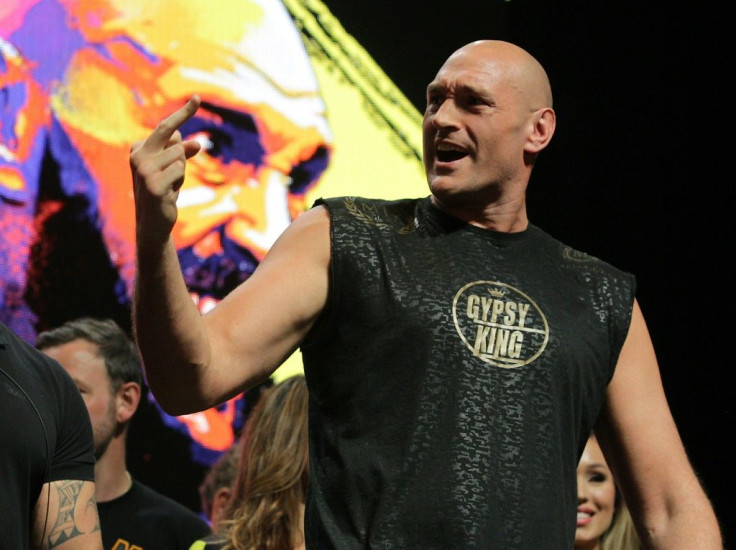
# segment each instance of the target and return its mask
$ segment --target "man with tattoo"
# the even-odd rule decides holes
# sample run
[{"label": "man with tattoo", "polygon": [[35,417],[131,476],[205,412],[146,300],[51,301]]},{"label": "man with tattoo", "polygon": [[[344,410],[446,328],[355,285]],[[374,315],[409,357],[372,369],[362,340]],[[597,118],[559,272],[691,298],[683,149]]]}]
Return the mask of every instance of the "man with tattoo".
[{"label": "man with tattoo", "polygon": [[74,380],[81,393],[92,423],[94,439],[96,493],[105,550],[137,549],[187,550],[192,542],[210,533],[209,525],[192,510],[132,478],[126,467],[126,441],[129,425],[141,399],[143,378],[139,355],[131,338],[113,320],[82,317],[67,322],[58,327],[40,333],[35,341],[36,348],[58,361]]},{"label": "man with tattoo", "polygon": [[16,549],[101,550],[102,542],[95,493],[94,470],[95,459],[91,424],[78,389],[66,371],[56,362],[37,350],[20,338],[5,325],[0,323],[0,468],[0,486],[3,490],[3,497],[0,501],[0,549]]}]

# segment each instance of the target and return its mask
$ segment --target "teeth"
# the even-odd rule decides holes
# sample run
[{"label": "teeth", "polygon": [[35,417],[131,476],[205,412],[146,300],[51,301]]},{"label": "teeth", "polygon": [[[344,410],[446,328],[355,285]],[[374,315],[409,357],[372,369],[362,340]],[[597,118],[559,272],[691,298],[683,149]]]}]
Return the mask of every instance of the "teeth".
[{"label": "teeth", "polygon": [[588,513],[582,512],[578,512],[577,515],[577,519],[587,519],[591,517],[592,516]]},{"label": "teeth", "polygon": [[459,147],[453,145],[445,144],[440,144],[437,146],[437,150],[442,151],[454,151],[463,152],[463,149]]}]

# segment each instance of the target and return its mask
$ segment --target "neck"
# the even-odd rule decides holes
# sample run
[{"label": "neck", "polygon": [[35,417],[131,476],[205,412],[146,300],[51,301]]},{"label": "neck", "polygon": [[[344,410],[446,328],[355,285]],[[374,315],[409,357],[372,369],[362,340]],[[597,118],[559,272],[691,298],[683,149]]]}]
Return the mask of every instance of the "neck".
[{"label": "neck", "polygon": [[132,486],[132,479],[126,468],[125,455],[125,447],[124,440],[119,437],[115,437],[110,443],[102,456],[98,457],[95,466],[95,497],[98,502],[106,502],[119,497],[128,492]]},{"label": "neck", "polygon": [[510,233],[524,231],[529,225],[526,210],[525,200],[523,196],[479,206],[475,203],[469,204],[458,202],[444,202],[434,195],[430,198],[435,206],[446,213],[467,223],[481,228]]}]

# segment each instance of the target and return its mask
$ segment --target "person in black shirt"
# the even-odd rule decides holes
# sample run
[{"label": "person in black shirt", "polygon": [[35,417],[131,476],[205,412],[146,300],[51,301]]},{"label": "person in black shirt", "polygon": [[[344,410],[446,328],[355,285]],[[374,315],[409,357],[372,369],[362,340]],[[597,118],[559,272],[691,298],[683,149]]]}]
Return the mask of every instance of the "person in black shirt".
[{"label": "person in black shirt", "polygon": [[95,496],[93,438],[91,425],[82,400],[72,380],[56,361],[39,352],[4,325],[0,323],[0,476],[3,497],[0,501],[0,549],[45,549],[61,544],[71,550],[99,550],[102,544]]},{"label": "person in black shirt", "polygon": [[558,241],[528,220],[525,194],[537,157],[549,144],[557,125],[550,84],[544,68],[531,54],[512,43],[479,39],[452,52],[429,85],[423,123],[424,165],[431,196],[393,201],[347,197],[322,199],[289,224],[251,277],[202,317],[186,291],[172,236],[178,213],[177,198],[189,159],[200,152],[200,143],[183,139],[178,129],[199,110],[198,94],[131,149],[137,228],[137,279],[134,297],[134,329],[152,391],[168,413],[183,414],[207,408],[267,378],[297,348],[301,349],[309,392],[310,483],[305,516],[307,548],[572,548],[575,534],[577,462],[593,427],[621,487],[643,542],[650,547],[720,549],[723,545],[715,512],[690,463],[666,399],[652,342],[637,299],[635,277]]},{"label": "person in black shirt", "polygon": [[96,319],[84,317],[69,321],[59,327],[39,333],[35,345],[43,353],[59,362],[74,380],[83,397],[94,432],[96,497],[98,505],[104,546],[106,550],[121,548],[144,548],[187,549],[193,541],[211,532],[208,524],[193,511],[172,499],[133,479],[126,467],[126,440],[129,424],[139,404],[143,382],[139,355],[133,341],[115,322],[109,319]]}]

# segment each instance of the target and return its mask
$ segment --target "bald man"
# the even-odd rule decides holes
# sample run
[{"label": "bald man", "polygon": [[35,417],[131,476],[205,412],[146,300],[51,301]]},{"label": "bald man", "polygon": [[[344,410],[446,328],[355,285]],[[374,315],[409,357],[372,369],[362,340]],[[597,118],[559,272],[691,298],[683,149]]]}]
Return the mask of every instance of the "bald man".
[{"label": "bald man", "polygon": [[513,43],[478,40],[451,54],[428,87],[423,126],[425,168],[431,196],[394,201],[345,197],[320,200],[283,232],[254,274],[202,318],[187,295],[171,236],[186,163],[199,152],[200,144],[177,131],[200,107],[197,94],[130,151],[136,197],[138,271],[134,306],[136,335],[155,396],[173,415],[213,406],[267,378],[295,348],[301,347],[310,394],[310,484],[305,517],[307,548],[572,548],[576,529],[576,464],[593,426],[621,485],[643,541],[652,548],[721,548],[720,532],[713,510],[693,471],[667,405],[651,341],[635,295],[635,276],[561,243],[528,221],[525,195],[536,158],[552,139],[556,122],[548,76],[536,59]]}]

